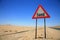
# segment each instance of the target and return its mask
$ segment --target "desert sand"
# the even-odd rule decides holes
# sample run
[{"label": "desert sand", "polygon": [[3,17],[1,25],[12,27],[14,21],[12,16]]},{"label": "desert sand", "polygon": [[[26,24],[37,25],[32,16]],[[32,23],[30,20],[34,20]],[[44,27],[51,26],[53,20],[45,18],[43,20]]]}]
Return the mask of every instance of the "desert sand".
[{"label": "desert sand", "polygon": [[8,25],[0,25],[0,40],[56,40],[60,40],[60,30],[52,29],[54,28],[48,28],[47,26],[46,30],[46,34],[47,38],[45,39],[44,38],[44,28],[42,27],[38,27],[37,34],[37,39],[35,39],[35,27],[22,26],[18,26]]}]

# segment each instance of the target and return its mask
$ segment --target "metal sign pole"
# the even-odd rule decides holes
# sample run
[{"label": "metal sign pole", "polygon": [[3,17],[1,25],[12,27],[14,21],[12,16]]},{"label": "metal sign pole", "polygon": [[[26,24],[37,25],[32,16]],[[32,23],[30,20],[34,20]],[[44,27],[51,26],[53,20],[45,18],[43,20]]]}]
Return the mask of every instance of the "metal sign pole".
[{"label": "metal sign pole", "polygon": [[37,39],[37,20],[36,18],[36,22],[35,33],[35,39]]},{"label": "metal sign pole", "polygon": [[44,37],[46,40],[46,19],[44,17]]}]

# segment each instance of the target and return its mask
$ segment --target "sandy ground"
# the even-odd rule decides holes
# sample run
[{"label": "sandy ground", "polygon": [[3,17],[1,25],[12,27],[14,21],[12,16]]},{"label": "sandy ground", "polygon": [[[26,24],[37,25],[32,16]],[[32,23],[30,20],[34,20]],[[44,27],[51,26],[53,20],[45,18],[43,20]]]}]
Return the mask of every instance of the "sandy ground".
[{"label": "sandy ground", "polygon": [[47,32],[46,33],[47,38],[45,39],[44,38],[44,28],[42,27],[38,27],[37,34],[37,39],[35,39],[35,28],[33,27],[26,27],[22,26],[24,27],[20,26],[16,26],[6,25],[8,26],[4,25],[0,25],[0,40],[56,40],[60,40],[60,30],[58,30],[50,28],[46,28]]}]

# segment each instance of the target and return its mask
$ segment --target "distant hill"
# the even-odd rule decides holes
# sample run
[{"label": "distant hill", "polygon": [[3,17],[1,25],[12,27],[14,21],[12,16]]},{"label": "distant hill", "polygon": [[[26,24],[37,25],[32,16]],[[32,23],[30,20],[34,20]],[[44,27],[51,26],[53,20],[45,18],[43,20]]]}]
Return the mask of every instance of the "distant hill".
[{"label": "distant hill", "polygon": [[53,27],[49,27],[52,28],[60,28],[60,26],[55,26]]},{"label": "distant hill", "polygon": [[49,27],[55,29],[60,30],[60,26],[56,26],[52,27]]}]

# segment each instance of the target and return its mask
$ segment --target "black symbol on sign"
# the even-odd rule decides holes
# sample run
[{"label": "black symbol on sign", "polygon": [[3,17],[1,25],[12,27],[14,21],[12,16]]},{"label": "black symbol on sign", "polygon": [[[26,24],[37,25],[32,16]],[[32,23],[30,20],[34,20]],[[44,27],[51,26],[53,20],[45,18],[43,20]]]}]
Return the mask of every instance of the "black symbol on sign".
[{"label": "black symbol on sign", "polygon": [[37,13],[37,16],[45,16],[45,14],[43,13]]}]

